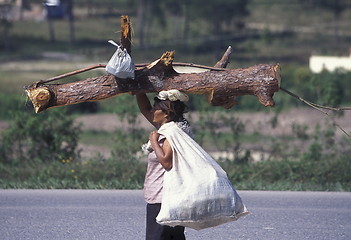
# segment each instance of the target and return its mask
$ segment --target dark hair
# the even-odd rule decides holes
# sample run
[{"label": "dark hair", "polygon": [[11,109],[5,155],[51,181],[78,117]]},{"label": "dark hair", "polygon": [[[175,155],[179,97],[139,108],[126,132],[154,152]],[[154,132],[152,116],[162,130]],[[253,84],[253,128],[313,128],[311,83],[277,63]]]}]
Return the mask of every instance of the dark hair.
[{"label": "dark hair", "polygon": [[182,102],[178,100],[176,101],[165,100],[161,100],[156,97],[154,99],[154,108],[157,109],[161,110],[165,113],[169,115],[171,121],[179,122],[184,120],[184,118],[183,114],[187,112],[187,106]]}]

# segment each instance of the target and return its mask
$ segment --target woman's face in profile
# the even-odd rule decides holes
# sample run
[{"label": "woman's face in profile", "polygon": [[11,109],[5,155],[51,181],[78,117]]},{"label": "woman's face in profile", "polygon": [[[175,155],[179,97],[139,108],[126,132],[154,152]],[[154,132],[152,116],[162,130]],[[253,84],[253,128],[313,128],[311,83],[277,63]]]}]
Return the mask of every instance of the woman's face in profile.
[{"label": "woman's face in profile", "polygon": [[154,105],[152,109],[153,115],[153,122],[156,123],[160,124],[161,125],[167,122],[168,122],[168,114],[166,114],[163,110],[158,107],[156,106],[158,105]]}]

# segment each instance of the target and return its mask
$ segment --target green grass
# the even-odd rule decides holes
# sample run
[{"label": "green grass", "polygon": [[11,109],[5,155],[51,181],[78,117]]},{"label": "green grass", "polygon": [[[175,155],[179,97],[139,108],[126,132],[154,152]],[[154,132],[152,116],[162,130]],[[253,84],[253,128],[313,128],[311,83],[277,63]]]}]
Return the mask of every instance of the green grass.
[{"label": "green grass", "polygon": [[0,164],[0,188],[12,188],[19,189],[23,188],[36,189],[122,189],[142,189],[144,172],[146,168],[144,163],[132,159],[126,160],[115,160],[109,159],[107,160],[79,162],[70,162],[64,163],[60,162],[42,163],[24,163],[16,167]]}]

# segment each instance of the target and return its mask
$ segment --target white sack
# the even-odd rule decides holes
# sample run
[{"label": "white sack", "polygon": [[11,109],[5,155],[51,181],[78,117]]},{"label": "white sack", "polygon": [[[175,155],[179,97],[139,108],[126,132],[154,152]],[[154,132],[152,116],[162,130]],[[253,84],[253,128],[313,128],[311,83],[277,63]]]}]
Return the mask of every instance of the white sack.
[{"label": "white sack", "polygon": [[135,65],[133,61],[128,53],[126,49],[121,50],[121,47],[112,40],[107,41],[117,47],[117,49],[111,58],[106,66],[106,72],[115,76],[119,78],[130,78],[134,79],[135,75]]},{"label": "white sack", "polygon": [[165,136],[171,145],[173,152],[173,165],[172,169],[164,174],[163,193],[161,209],[156,219],[159,224],[174,226],[180,225],[198,230],[219,225],[227,222],[236,220],[240,217],[249,213],[247,210],[240,197],[231,184],[225,172],[213,158],[173,122],[169,122],[161,126],[158,132]]}]

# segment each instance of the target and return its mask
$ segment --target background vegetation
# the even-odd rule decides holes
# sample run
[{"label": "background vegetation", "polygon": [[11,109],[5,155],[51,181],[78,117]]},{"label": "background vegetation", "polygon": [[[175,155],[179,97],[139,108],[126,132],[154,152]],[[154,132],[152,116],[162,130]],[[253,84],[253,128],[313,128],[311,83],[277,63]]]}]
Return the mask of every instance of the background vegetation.
[{"label": "background vegetation", "polygon": [[[176,50],[176,61],[213,65],[230,44],[234,51],[230,68],[244,67],[260,63],[279,63],[282,67],[282,86],[316,103],[331,106],[349,106],[351,102],[351,73],[342,71],[312,74],[307,66],[310,54],[347,55],[351,38],[351,5],[350,1],[299,1],[261,1],[257,0],[245,1],[208,1],[204,4],[196,0],[188,1],[134,1],[94,1],[74,0],[74,42],[70,36],[67,20],[63,19],[54,21],[56,37],[55,41],[49,37],[47,23],[42,16],[40,1],[30,0],[25,8],[35,15],[14,21],[1,15],[0,32],[0,120],[8,125],[0,134],[0,188],[142,188],[146,164],[139,152],[139,147],[146,139],[148,131],[139,126],[137,109],[133,96],[125,95],[98,102],[81,104],[53,109],[38,115],[34,113],[23,92],[23,86],[39,80],[97,63],[106,63],[114,50],[106,43],[108,39],[118,39],[119,19],[120,14],[130,14],[134,28],[132,55],[136,63],[151,62],[167,50]],[[273,127],[278,123],[280,114],[290,109],[303,107],[301,103],[286,94],[278,93],[274,96],[277,106],[273,109],[264,109],[253,96],[238,98],[239,104],[229,111],[209,106],[202,96],[191,96],[190,109],[199,116],[193,124],[196,134],[196,140],[208,150],[227,153],[219,160],[236,188],[245,189],[351,191],[350,139],[336,134],[335,123],[331,120],[322,125],[291,125],[291,135],[271,136],[258,131],[248,131],[246,124],[233,115],[242,112],[273,112],[275,117],[270,121]],[[117,114],[116,121],[126,120],[128,127],[111,132],[85,130],[73,120],[80,116],[105,113]],[[77,147],[81,142],[109,148],[109,156],[98,154],[84,158]],[[74,81],[103,74],[103,70],[97,70],[70,78],[64,81]],[[261,161],[253,161],[253,144],[260,147]]]}]

